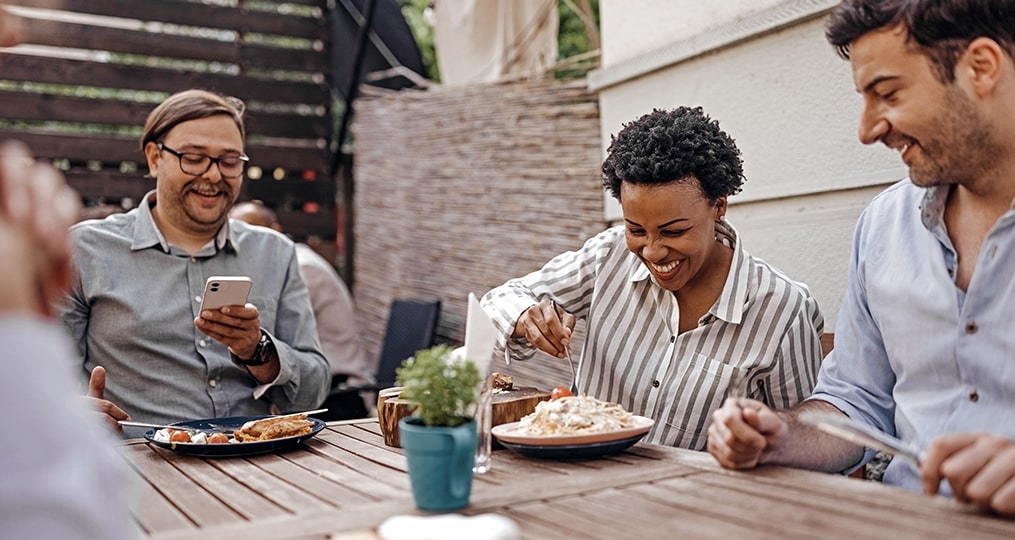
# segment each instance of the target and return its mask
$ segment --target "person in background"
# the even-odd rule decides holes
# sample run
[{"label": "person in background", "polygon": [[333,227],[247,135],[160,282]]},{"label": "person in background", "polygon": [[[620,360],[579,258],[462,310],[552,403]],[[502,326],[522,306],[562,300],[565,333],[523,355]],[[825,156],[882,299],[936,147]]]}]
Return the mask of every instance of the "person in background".
[{"label": "person in background", "polygon": [[[350,292],[333,266],[310,246],[301,242],[296,242],[296,255],[301,275],[308,288],[317,326],[318,335],[322,350],[330,365],[333,388],[343,385],[354,386],[366,386],[374,383],[375,362],[369,360],[362,345],[354,311],[354,303]],[[316,416],[323,420],[337,420],[364,417],[368,415],[368,405],[365,397],[353,392],[331,395],[321,406],[329,411]],[[280,232],[284,232],[275,212],[259,201],[238,202],[230,212],[230,217],[254,225],[268,227]]]},{"label": "person in background", "polygon": [[[243,102],[201,90],[188,90],[170,96],[149,114],[140,143],[156,186],[133,211],[79,223],[70,230],[76,274],[71,291],[62,307],[63,320],[77,345],[85,374],[100,366],[106,373],[90,379],[90,394],[112,423],[127,418],[157,424],[204,418],[271,414],[313,409],[325,398],[329,384],[328,364],[320,350],[309,295],[299,274],[294,243],[276,232],[228,220],[228,213],[240,191],[245,164]],[[212,276],[251,276],[252,287],[247,305],[200,311],[205,281]]]},{"label": "person in background", "polygon": [[539,350],[564,359],[577,318],[585,320],[588,328],[578,367],[577,390],[600,400],[619,403],[630,412],[656,419],[647,441],[699,450],[704,449],[710,415],[733,389],[775,406],[790,406],[808,395],[813,387],[821,356],[820,337],[824,323],[818,305],[806,288],[748,253],[726,217],[727,198],[739,192],[744,180],[740,152],[732,138],[699,108],[682,107],[672,110],[656,110],[628,124],[613,138],[603,165],[604,185],[621,204],[624,223],[589,239],[580,250],[559,255],[537,271],[489,291],[480,302],[500,332],[498,350],[524,360]]},{"label": "person in background", "polygon": [[925,448],[920,464],[896,457],[885,470],[884,482],[930,494],[951,492],[955,497],[1008,516],[1015,515],[1015,341],[1010,322],[1015,319],[1015,209],[1015,2],[1008,0],[847,0],[832,12],[825,28],[828,41],[851,63],[854,82],[864,102],[858,135],[864,144],[880,143],[898,151],[910,175],[877,196],[860,216],[854,235],[847,288],[837,323],[834,350],[822,365],[818,385],[810,399],[788,410],[773,411],[768,404],[750,400],[730,400],[715,414],[709,436],[709,452],[725,467],[743,469],[769,462],[832,472],[847,471],[864,463],[875,451],[826,436],[800,420],[813,411],[844,416]]}]

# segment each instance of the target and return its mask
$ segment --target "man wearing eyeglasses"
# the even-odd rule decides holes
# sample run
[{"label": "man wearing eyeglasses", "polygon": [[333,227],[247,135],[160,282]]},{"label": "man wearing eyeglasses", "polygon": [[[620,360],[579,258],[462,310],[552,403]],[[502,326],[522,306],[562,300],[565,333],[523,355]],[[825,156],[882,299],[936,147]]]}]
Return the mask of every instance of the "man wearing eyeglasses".
[{"label": "man wearing eyeglasses", "polygon": [[[63,311],[63,320],[79,346],[84,373],[90,377],[89,394],[97,408],[119,429],[118,420],[165,423],[191,419],[256,415],[312,409],[325,398],[330,378],[328,364],[321,352],[307,289],[300,277],[293,243],[280,233],[228,219],[228,213],[240,192],[245,164],[243,106],[241,101],[200,90],[188,90],[171,96],[149,114],[140,143],[156,188],[146,195],[137,209],[105,219],[81,222],[70,230],[77,276]],[[247,305],[200,311],[206,279],[212,276],[250,276],[253,284]]]}]

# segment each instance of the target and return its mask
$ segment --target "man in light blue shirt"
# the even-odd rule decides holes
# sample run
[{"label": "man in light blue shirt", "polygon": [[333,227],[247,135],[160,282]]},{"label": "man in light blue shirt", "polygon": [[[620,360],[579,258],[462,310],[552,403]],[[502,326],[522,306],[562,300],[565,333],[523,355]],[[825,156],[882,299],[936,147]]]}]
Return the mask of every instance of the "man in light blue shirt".
[{"label": "man in light blue shirt", "polygon": [[[330,378],[328,364],[320,350],[308,293],[299,273],[293,243],[280,233],[227,219],[228,212],[240,191],[245,160],[242,103],[206,91],[190,90],[173,95],[153,110],[146,123],[141,145],[157,188],[145,196],[138,208],[127,213],[81,223],[70,229],[76,277],[62,316],[80,351],[85,373],[91,373],[90,395],[112,423],[127,418],[154,424],[201,418],[266,414],[313,409],[325,398]],[[251,276],[253,284],[247,305],[200,311],[205,282],[210,276]]]},{"label": "man in light blue shirt", "polygon": [[799,422],[800,415],[811,410],[839,414],[926,448],[920,465],[896,457],[885,472],[884,482],[932,494],[949,490],[958,498],[1005,515],[1015,515],[1015,334],[1011,327],[1015,318],[1015,118],[1015,2],[992,0],[901,1],[848,0],[833,12],[825,32],[829,40],[851,63],[856,86],[865,101],[859,134],[865,145],[880,142],[900,152],[911,176],[877,196],[859,218],[853,243],[848,286],[836,329],[834,350],[821,366],[818,384],[810,400],[779,414],[748,400],[730,400],[715,414],[708,449],[724,467],[749,468],[761,463],[778,463],[829,471],[849,470],[867,461],[874,451],[828,437]]}]

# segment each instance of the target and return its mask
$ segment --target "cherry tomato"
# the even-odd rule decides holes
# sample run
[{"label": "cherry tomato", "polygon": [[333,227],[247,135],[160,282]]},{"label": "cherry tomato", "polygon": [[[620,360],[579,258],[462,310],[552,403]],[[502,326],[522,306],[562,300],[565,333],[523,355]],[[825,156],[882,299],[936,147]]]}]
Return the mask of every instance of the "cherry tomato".
[{"label": "cherry tomato", "polygon": [[573,393],[566,387],[560,386],[556,386],[551,392],[551,399],[557,399],[562,397],[573,396]]},{"label": "cherry tomato", "polygon": [[184,431],[174,431],[170,436],[170,442],[183,442],[187,443],[191,442],[191,438],[188,432]]},{"label": "cherry tomato", "polygon": [[229,438],[226,434],[222,433],[216,433],[209,436],[207,440],[209,444],[216,444],[227,443],[229,442]]}]

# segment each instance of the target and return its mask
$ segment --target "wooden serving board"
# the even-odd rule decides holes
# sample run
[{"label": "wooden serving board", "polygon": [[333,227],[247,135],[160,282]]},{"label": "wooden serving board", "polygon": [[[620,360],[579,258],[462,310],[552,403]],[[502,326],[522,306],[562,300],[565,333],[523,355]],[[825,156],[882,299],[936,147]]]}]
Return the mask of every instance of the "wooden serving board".
[{"label": "wooden serving board", "polygon": [[[524,416],[534,411],[537,404],[550,399],[550,393],[529,387],[520,387],[515,389],[494,394],[492,408],[492,426],[518,421]],[[379,423],[386,445],[394,447],[400,447],[400,439],[398,429],[398,421],[412,414],[415,403],[398,397],[399,388],[391,388],[379,391],[377,410]]]}]

